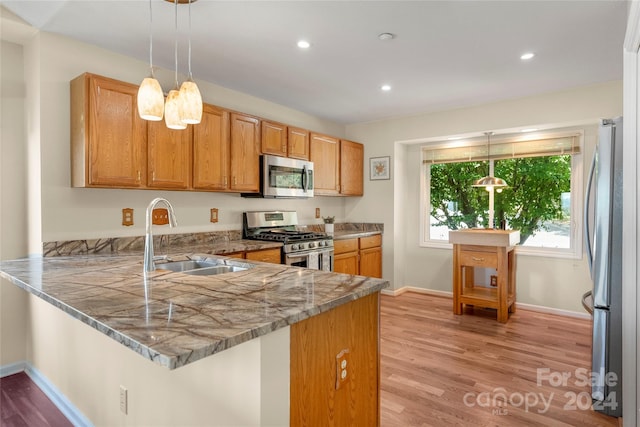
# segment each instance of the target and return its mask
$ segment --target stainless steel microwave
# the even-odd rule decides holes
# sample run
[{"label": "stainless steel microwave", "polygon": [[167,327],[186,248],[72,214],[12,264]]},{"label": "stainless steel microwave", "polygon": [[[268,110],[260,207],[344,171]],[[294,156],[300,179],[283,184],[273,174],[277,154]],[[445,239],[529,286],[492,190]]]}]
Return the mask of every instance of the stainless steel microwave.
[{"label": "stainless steel microwave", "polygon": [[261,155],[260,172],[261,180],[260,184],[261,194],[241,194],[246,197],[283,198],[308,198],[314,196],[314,166],[312,162],[302,160],[269,155]]}]

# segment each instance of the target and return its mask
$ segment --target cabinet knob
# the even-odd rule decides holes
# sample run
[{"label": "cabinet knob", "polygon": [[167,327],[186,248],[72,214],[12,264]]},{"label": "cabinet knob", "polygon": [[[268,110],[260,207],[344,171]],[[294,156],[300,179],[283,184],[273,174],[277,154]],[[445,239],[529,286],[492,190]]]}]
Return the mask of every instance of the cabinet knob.
[{"label": "cabinet knob", "polygon": [[479,262],[481,262],[485,260],[485,258],[482,258],[472,257],[472,260]]},{"label": "cabinet knob", "polygon": [[141,173],[139,169],[137,172],[137,182],[140,182],[141,180]]}]

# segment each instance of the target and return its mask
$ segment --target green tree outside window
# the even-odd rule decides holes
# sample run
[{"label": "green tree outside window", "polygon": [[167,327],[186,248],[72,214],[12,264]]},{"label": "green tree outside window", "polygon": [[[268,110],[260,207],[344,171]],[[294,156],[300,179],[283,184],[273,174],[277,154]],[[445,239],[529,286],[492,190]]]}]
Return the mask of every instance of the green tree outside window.
[{"label": "green tree outside window", "polygon": [[[510,186],[496,193],[494,201],[494,216],[497,224],[504,220],[510,229],[520,229],[521,245],[538,232],[552,228],[569,230],[570,211],[567,204],[571,188],[571,155],[558,155],[554,156],[515,158],[496,160],[494,165],[495,175],[505,179]],[[487,161],[434,164],[430,166],[430,192],[432,227],[444,226],[451,230],[466,228],[488,227],[489,194],[485,189],[470,187],[473,181],[487,174]]]}]

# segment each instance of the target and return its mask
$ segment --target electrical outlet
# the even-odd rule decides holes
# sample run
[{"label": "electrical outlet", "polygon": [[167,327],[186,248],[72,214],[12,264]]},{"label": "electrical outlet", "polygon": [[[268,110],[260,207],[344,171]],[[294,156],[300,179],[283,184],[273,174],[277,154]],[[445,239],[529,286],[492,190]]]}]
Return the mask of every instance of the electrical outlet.
[{"label": "electrical outlet", "polygon": [[320,208],[316,208],[315,211],[315,218],[320,218],[321,216],[320,212]]},{"label": "electrical outlet", "polygon": [[133,209],[131,208],[123,208],[122,211],[122,225],[125,226],[133,226],[134,222],[133,221]]},{"label": "electrical outlet", "polygon": [[217,223],[218,221],[218,209],[216,208],[211,208],[210,211],[210,222],[213,223]]},{"label": "electrical outlet", "polygon": [[122,413],[126,415],[128,411],[128,390],[122,385],[120,385],[120,409]]},{"label": "electrical outlet", "polygon": [[350,370],[353,368],[350,364],[350,354],[349,349],[344,349],[336,355],[336,383],[335,387],[338,391],[343,385],[349,381],[350,376]]},{"label": "electrical outlet", "polygon": [[490,278],[490,286],[495,287],[497,287],[497,275],[491,275]]}]

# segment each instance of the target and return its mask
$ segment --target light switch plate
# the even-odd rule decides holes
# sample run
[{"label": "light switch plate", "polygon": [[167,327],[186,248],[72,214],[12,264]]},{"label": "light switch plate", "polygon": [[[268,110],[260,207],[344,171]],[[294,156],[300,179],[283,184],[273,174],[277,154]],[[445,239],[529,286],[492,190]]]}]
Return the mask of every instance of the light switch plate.
[{"label": "light switch plate", "polygon": [[216,208],[212,208],[210,211],[210,222],[213,223],[217,223],[218,221],[218,209]]},{"label": "light switch plate", "polygon": [[168,210],[165,208],[155,208],[157,209],[153,209],[152,216],[152,224],[155,225],[164,225],[169,224],[168,215]]},{"label": "light switch plate", "polygon": [[315,211],[315,218],[320,218],[321,214],[320,212],[320,208],[316,208]]}]

